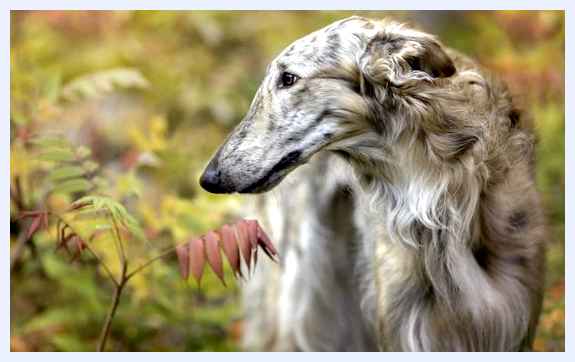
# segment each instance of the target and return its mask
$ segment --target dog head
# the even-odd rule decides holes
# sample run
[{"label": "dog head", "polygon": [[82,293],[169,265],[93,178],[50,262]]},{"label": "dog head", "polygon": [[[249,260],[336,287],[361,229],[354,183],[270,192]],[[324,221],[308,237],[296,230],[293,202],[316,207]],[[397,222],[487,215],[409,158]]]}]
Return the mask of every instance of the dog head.
[{"label": "dog head", "polygon": [[434,80],[452,76],[456,71],[454,64],[441,45],[430,35],[405,28],[395,23],[352,17],[334,23],[294,42],[272,61],[246,115],[215,154],[199,180],[203,188],[213,193],[255,193],[267,191],[279,183],[290,171],[303,164],[322,149],[348,152],[362,142],[361,137],[367,134],[381,135],[388,132],[385,119],[400,107],[396,103],[397,97],[415,87],[433,87]]}]

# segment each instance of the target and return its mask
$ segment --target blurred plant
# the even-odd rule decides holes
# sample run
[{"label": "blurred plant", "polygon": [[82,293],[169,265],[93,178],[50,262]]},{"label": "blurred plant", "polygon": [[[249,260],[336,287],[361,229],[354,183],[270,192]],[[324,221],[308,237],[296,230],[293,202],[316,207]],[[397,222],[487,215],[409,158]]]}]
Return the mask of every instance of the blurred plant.
[{"label": "blurred plant", "polygon": [[[69,195],[89,194],[75,199],[67,207],[58,209],[50,208],[49,204],[39,205],[39,210],[24,210],[20,212],[21,217],[31,219],[24,242],[28,241],[42,228],[49,230],[51,220],[56,220],[57,249],[65,249],[72,257],[72,261],[79,258],[86,249],[99,263],[114,286],[114,292],[111,304],[100,334],[97,350],[104,352],[112,323],[124,289],[130,279],[157,260],[176,252],[179,261],[182,278],[187,279],[190,274],[200,283],[206,262],[225,286],[223,266],[220,248],[224,252],[235,275],[242,276],[241,265],[239,256],[241,251],[247,272],[256,265],[258,246],[274,261],[277,256],[277,252],[266,234],[255,220],[241,220],[232,226],[224,225],[220,230],[210,231],[205,236],[194,238],[183,244],[170,248],[147,260],[137,267],[130,269],[131,259],[127,250],[130,241],[147,241],[143,231],[138,222],[123,205],[109,197],[93,194],[98,191],[102,193],[106,185],[95,176],[98,164],[89,159],[91,152],[83,147],[73,148],[60,138],[43,138],[33,141],[40,148],[40,159],[53,163],[46,178],[53,184],[46,197],[53,193],[61,193]],[[113,244],[119,266],[111,268],[98,250],[96,240],[106,240],[105,245]],[[15,201],[24,197],[15,190],[12,194]],[[12,265],[16,263],[17,254],[13,256]]]},{"label": "blurred plant", "polygon": [[64,87],[61,92],[61,96],[63,100],[73,101],[85,98],[93,98],[110,92],[117,88],[127,89],[131,88],[138,89],[144,89],[148,87],[149,83],[138,70],[127,68],[117,68],[88,74],[77,78],[73,80]]}]

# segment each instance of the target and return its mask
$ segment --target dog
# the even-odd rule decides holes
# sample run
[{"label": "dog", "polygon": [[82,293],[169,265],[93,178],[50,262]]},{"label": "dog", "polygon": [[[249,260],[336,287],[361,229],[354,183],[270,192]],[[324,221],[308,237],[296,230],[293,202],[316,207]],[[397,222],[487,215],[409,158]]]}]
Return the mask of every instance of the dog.
[{"label": "dog", "polygon": [[281,265],[263,262],[243,290],[246,309],[244,345],[249,350],[355,351],[522,351],[530,349],[541,308],[544,279],[545,229],[543,213],[534,182],[534,138],[528,129],[528,118],[516,106],[503,83],[468,57],[443,46],[435,37],[392,21],[353,17],[335,22],[294,42],[272,61],[246,115],[213,156],[200,178],[200,185],[209,192],[253,194],[254,213],[279,245]]}]

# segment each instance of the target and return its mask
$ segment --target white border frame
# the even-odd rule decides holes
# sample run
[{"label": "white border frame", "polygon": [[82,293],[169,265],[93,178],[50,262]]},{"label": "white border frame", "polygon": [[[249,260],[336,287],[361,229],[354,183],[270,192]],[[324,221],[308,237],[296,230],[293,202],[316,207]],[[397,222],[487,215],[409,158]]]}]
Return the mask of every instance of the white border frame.
[{"label": "white border frame", "polygon": [[[227,1],[223,0],[194,0],[187,2],[171,0],[142,0],[138,1],[122,0],[73,1],[67,0],[25,0],[17,1],[4,0],[0,5],[0,63],[2,71],[0,79],[4,85],[0,90],[4,120],[0,125],[0,135],[4,140],[0,154],[3,176],[0,196],[4,205],[0,211],[0,220],[9,220],[9,155],[10,133],[9,128],[10,90],[10,10],[127,10],[131,9],[154,10],[440,10],[565,10],[565,57],[565,117],[566,121],[565,144],[565,196],[567,201],[575,202],[573,182],[575,167],[575,124],[567,121],[574,112],[573,103],[575,95],[573,86],[575,73],[570,68],[573,58],[575,18],[570,16],[573,2],[553,0],[544,1],[510,0],[503,5],[501,1],[489,0],[481,0],[480,2],[407,0],[389,2],[361,0],[348,1],[340,0],[290,0],[285,3],[260,0]],[[54,355],[47,353],[34,354],[28,353],[10,353],[10,312],[9,297],[10,293],[9,264],[10,247],[9,242],[3,242],[2,249],[0,296],[1,320],[4,324],[0,330],[0,340],[3,344],[3,356],[15,360],[26,360],[34,358],[49,359],[83,359],[98,361],[102,357],[91,353],[79,355],[72,353]],[[472,360],[521,358],[526,360],[553,359],[574,359],[568,356],[573,346],[573,335],[568,333],[574,324],[573,307],[574,291],[567,282],[565,298],[566,309],[566,325],[565,353],[509,354],[494,353],[488,356],[481,354],[467,354],[464,358]],[[245,353],[235,353],[234,355],[211,353],[188,355],[181,353],[172,353],[169,357],[181,360],[195,358],[247,360],[272,358],[289,361],[294,355],[279,353],[273,355]],[[569,261],[574,259],[575,250],[568,241],[574,239],[575,235],[574,205],[566,201],[565,206],[566,225],[565,236],[566,281],[572,281],[574,269]],[[381,359],[392,358],[409,359],[418,358],[417,354],[366,354],[357,357],[364,359]],[[331,359],[347,359],[347,354],[330,353],[318,355],[304,354],[297,358],[309,359],[322,358]],[[439,353],[419,357],[435,359],[459,359],[463,356],[453,353]],[[157,357],[152,354],[137,355],[137,358],[152,360]],[[106,355],[106,358],[119,359],[123,357],[115,353]]]}]

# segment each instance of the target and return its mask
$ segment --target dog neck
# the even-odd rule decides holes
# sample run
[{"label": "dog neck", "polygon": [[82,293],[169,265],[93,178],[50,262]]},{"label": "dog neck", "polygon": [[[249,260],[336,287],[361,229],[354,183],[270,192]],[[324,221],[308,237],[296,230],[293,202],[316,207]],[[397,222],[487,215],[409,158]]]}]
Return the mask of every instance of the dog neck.
[{"label": "dog neck", "polygon": [[[359,186],[356,192],[358,199],[356,222],[364,233],[365,255],[371,256],[373,276],[378,291],[376,299],[378,327],[381,335],[386,335],[382,349],[422,350],[441,349],[438,340],[425,340],[430,328],[437,328],[438,319],[463,318],[476,324],[477,333],[485,328],[487,323],[501,327],[500,339],[483,339],[485,346],[466,346],[470,349],[498,349],[498,343],[510,344],[509,340],[519,338],[505,327],[518,323],[526,323],[522,318],[516,319],[505,309],[512,298],[502,299],[502,292],[478,262],[474,251],[480,248],[481,198],[484,186],[482,170],[470,160],[462,159],[456,164],[437,164],[426,159],[424,151],[415,144],[407,142],[395,146],[394,150],[387,149],[381,144],[371,144],[365,140],[360,148],[353,149],[347,155],[355,170]],[[453,334],[458,325],[454,322],[450,327],[453,331],[434,331],[450,335],[454,339],[466,337]],[[497,300],[501,309],[489,311],[493,314],[486,319],[485,314]],[[470,333],[468,328],[461,327],[460,333]],[[517,298],[525,296],[516,291]],[[367,148],[376,147],[379,153]]]},{"label": "dog neck", "polygon": [[[425,156],[425,151],[407,140],[393,149],[387,149],[380,144],[376,147],[386,155],[378,158],[371,157],[368,162],[353,162],[360,185],[361,202],[359,206],[364,214],[370,214],[369,219],[378,224],[377,229],[386,235],[383,239],[388,246],[404,250],[405,255],[411,255],[419,265],[416,267],[426,274],[425,269],[432,266],[435,270],[438,260],[447,263],[444,253],[448,253],[450,248],[471,251],[478,244],[479,206],[483,183],[471,160],[462,160],[456,164],[441,164],[430,162]],[[440,283],[434,287],[440,294],[445,287]],[[364,154],[375,155],[375,151]],[[431,262],[435,265],[425,265]]]}]

